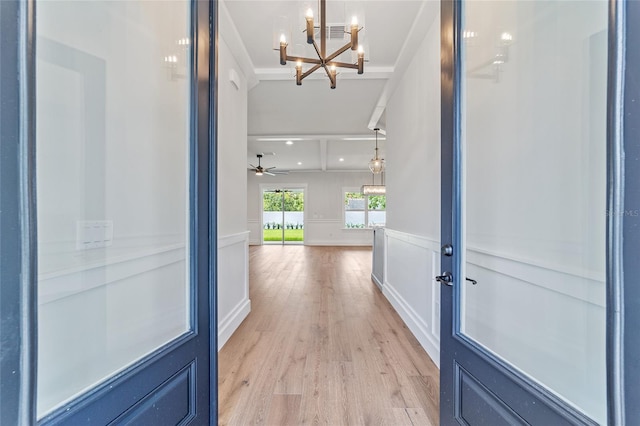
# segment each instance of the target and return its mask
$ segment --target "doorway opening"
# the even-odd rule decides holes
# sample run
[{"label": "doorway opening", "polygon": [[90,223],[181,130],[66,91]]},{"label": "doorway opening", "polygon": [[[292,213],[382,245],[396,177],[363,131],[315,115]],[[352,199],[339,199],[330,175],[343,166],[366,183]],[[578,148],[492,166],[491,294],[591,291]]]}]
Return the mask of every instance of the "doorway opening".
[{"label": "doorway opening", "polygon": [[262,190],[262,244],[304,244],[304,205],[305,193],[304,188],[271,188]]}]

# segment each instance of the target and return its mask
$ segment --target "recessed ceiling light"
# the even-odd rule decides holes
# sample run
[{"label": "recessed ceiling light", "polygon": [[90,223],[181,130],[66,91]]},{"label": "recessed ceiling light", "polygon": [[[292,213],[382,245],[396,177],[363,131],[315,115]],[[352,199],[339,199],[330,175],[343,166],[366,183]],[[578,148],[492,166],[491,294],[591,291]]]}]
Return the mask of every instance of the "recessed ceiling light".
[{"label": "recessed ceiling light", "polygon": [[296,164],[301,165],[302,165],[302,162],[299,162]]},{"label": "recessed ceiling light", "polygon": [[344,158],[339,158],[339,161],[342,162],[344,161]]},{"label": "recessed ceiling light", "polygon": [[286,143],[286,145],[293,145],[293,141],[289,140],[287,140]]}]

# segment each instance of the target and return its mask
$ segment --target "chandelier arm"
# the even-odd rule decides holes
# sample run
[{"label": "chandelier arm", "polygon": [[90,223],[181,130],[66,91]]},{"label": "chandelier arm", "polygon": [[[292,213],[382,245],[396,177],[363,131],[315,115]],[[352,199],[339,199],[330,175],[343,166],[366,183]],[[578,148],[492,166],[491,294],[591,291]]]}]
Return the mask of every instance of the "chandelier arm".
[{"label": "chandelier arm", "polygon": [[358,69],[358,65],[357,64],[353,64],[340,62],[332,62],[331,65],[335,65],[337,67],[345,68]]},{"label": "chandelier arm", "polygon": [[305,63],[314,64],[321,64],[322,62],[321,60],[317,59],[309,58],[294,56],[288,56],[288,54],[286,58],[288,62],[289,61],[297,62],[298,61]]},{"label": "chandelier arm", "polygon": [[320,64],[318,64],[311,68],[301,75],[301,80],[303,79],[323,66]]},{"label": "chandelier arm", "polygon": [[[326,0],[320,0],[320,25],[321,47],[321,54],[319,54],[321,59],[325,58],[326,54]],[[315,46],[315,41],[314,44]]]},{"label": "chandelier arm", "polygon": [[314,38],[313,43],[313,45],[321,63],[323,62],[323,59],[324,55],[322,54],[321,53]]},{"label": "chandelier arm", "polygon": [[332,82],[334,82],[333,81],[330,70],[329,69],[326,63],[325,63],[321,65],[325,71]]},{"label": "chandelier arm", "polygon": [[335,52],[327,57],[326,57],[325,61],[327,62],[331,62],[330,61],[338,56],[351,48],[351,44],[349,43],[339,49]]}]

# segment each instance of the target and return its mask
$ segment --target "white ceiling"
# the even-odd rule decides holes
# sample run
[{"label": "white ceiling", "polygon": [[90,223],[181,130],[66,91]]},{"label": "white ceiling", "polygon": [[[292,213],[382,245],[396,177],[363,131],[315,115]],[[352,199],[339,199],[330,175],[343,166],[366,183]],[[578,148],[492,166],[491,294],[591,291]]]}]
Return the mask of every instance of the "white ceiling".
[{"label": "white ceiling", "polygon": [[[314,57],[315,53],[312,46],[305,43],[304,26],[304,11],[312,6],[318,24],[318,1],[246,0],[224,0],[221,13],[227,14],[232,24],[240,38],[243,46],[235,46],[234,54],[242,55],[246,51],[244,64],[253,70],[252,79],[258,83],[250,89],[248,99],[248,163],[257,164],[256,154],[275,152],[276,156],[264,156],[262,166],[297,171],[367,170],[368,162],[373,156],[375,142],[371,140],[345,140],[345,138],[374,138],[374,126],[384,127],[382,107],[390,79],[398,68],[400,55],[420,16],[424,2],[416,0],[327,1],[327,24],[350,22],[352,14],[357,14],[359,23],[365,27],[360,33],[360,42],[365,48],[366,63],[363,75],[357,75],[355,70],[339,68],[336,89],[331,89],[326,74],[319,70],[304,80],[301,87],[295,84],[293,63],[281,67],[276,49],[281,32],[285,32],[289,43],[288,54]],[[332,52],[349,41],[348,35],[344,41],[327,43],[327,53]],[[344,62],[356,62],[350,50],[337,58]],[[379,134],[380,157],[384,157],[384,134]],[[286,138],[296,139],[293,145],[285,145]],[[284,140],[276,141],[258,140],[278,137]]]}]

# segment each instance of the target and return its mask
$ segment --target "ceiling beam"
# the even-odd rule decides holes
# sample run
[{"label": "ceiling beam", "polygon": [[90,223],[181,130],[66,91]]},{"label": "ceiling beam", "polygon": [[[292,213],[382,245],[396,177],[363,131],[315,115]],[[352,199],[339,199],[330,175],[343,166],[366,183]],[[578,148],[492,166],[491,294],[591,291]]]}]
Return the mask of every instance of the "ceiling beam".
[{"label": "ceiling beam", "polygon": [[327,168],[327,151],[328,147],[327,140],[325,139],[321,139],[320,142],[319,146],[320,152],[320,156],[321,170],[326,172]]}]

